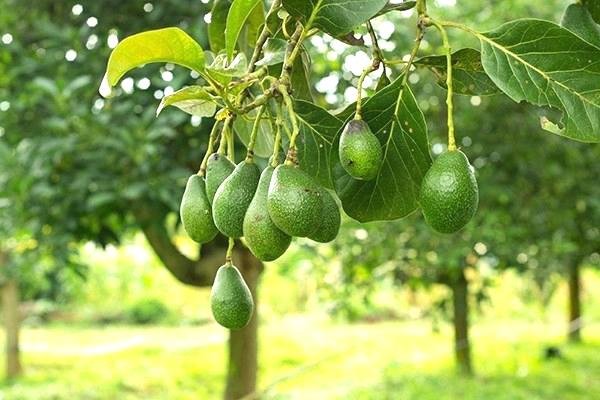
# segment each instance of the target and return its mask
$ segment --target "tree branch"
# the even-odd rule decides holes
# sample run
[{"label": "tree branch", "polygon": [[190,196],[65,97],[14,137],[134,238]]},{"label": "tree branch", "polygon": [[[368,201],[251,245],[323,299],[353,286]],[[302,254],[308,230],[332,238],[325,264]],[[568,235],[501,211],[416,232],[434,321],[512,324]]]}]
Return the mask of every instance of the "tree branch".
[{"label": "tree branch", "polygon": [[193,260],[181,253],[178,248],[174,245],[166,230],[163,217],[159,217],[147,209],[141,208],[132,209],[132,211],[148,242],[164,265],[176,279],[185,284],[198,287],[204,287],[212,285],[216,271],[223,262],[224,258],[224,247],[219,243],[215,242],[202,246],[202,255],[199,260]]}]

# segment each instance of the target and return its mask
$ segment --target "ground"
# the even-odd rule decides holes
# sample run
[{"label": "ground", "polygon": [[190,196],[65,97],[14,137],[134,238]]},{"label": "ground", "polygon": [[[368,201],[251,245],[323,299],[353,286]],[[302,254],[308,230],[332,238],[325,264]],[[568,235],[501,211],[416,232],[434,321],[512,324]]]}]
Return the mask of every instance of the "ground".
[{"label": "ground", "polygon": [[[473,327],[473,338],[476,378],[459,378],[452,370],[451,329],[445,325],[439,333],[433,332],[431,323],[426,321],[399,321],[364,324],[337,324],[308,314],[271,320],[263,325],[260,347],[261,366],[259,387],[265,399],[489,399],[550,399],[600,399],[600,324],[587,325],[583,345],[564,345],[564,324],[516,320],[480,322]],[[175,327],[110,327],[104,328],[59,326],[25,329],[23,336],[24,359],[26,374],[22,380],[0,386],[1,400],[156,399],[219,399],[223,381],[226,331],[210,322],[201,326]],[[562,359],[546,360],[542,355],[547,345],[558,345],[562,353]]]}]

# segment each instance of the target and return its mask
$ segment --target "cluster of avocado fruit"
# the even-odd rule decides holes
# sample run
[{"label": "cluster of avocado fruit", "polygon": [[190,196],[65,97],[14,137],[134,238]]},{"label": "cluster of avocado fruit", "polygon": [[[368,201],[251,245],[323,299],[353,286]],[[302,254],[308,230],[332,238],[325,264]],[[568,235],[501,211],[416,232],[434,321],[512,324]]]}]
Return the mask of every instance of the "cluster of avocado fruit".
[{"label": "cluster of avocado fruit", "polygon": [[[243,237],[246,245],[257,258],[263,261],[272,261],[283,255],[290,245],[293,237],[304,237],[323,243],[333,241],[338,234],[341,219],[338,203],[330,192],[316,182],[314,178],[298,167],[294,161],[275,166],[269,165],[261,172],[251,156],[235,166],[224,154],[215,153],[208,156],[205,177],[195,174],[188,179],[180,208],[181,221],[187,234],[197,243],[206,243],[214,239],[219,232],[230,238],[237,239]],[[211,308],[216,321],[230,329],[241,329],[250,321],[254,308],[252,296],[238,269],[230,262],[226,262],[217,272],[211,295]]]},{"label": "cluster of avocado fruit", "polygon": [[[214,153],[208,157],[205,177],[197,174],[189,178],[181,203],[180,214],[184,229],[193,240],[202,244],[213,240],[218,232],[235,239],[243,237],[250,251],[261,261],[272,261],[284,254],[294,237],[306,237],[318,242],[325,243],[334,240],[338,233],[341,219],[338,205],[332,194],[293,162],[286,162],[275,167],[270,164],[261,172],[250,156],[236,166],[224,154]],[[427,223],[439,233],[452,233],[458,231],[472,218],[478,206],[478,189],[473,170],[466,156],[460,150],[451,150],[444,153],[437,158],[423,179],[420,194],[420,204]],[[238,269],[228,260],[217,272],[211,295],[211,309],[217,322],[229,329],[240,329],[247,325],[253,315],[254,305],[252,295]],[[383,150],[378,139],[362,119],[356,118],[347,124],[341,134],[338,148],[340,162],[345,171],[354,179],[368,181],[376,178],[383,163]]]}]

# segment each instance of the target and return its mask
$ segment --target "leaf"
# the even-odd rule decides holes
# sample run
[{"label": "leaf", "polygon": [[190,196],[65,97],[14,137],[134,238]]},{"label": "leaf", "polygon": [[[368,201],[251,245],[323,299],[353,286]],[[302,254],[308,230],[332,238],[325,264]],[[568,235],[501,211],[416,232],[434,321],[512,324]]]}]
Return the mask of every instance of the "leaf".
[{"label": "leaf", "polygon": [[[477,49],[465,48],[452,53],[453,79],[453,88],[456,94],[471,95],[490,95],[500,93],[500,91],[486,73],[482,65],[480,52]],[[447,70],[447,64],[446,55],[440,56],[430,56],[421,58],[415,61],[415,64],[424,66],[430,69],[435,75],[440,86],[446,88]]]},{"label": "leaf", "polygon": [[343,121],[334,116],[326,110],[310,102],[301,100],[295,100],[294,107],[299,121],[300,129],[300,136],[297,144],[300,167],[315,178],[322,185],[329,188],[333,188],[332,180],[330,174],[330,157],[333,141],[343,125]]},{"label": "leaf", "polygon": [[407,215],[417,209],[421,181],[431,164],[426,122],[409,87],[404,88],[400,101],[398,101],[402,78],[400,77],[390,85],[378,92],[363,104],[363,118],[381,142],[384,154],[383,165],[377,177],[371,181],[355,180],[347,174],[340,164],[338,155],[339,131],[331,153],[331,168],[336,190],[346,213],[351,217],[361,222],[398,219]]},{"label": "leaf", "polygon": [[312,20],[312,27],[316,27],[329,34],[335,37],[351,32],[355,28],[373,17],[384,8],[388,1],[386,0],[283,0],[283,5],[289,14],[306,22]]},{"label": "leaf", "polygon": [[561,23],[561,25],[575,34],[590,44],[600,49],[600,26],[595,23],[587,8],[580,4],[571,4],[565,11]]},{"label": "leaf", "polygon": [[228,13],[231,6],[232,0],[215,0],[214,4],[211,11],[211,21],[208,27],[208,36],[210,47],[213,52],[217,53],[225,48],[225,38],[224,34],[226,26]]},{"label": "leaf", "polygon": [[590,14],[596,23],[600,24],[600,2],[597,0],[582,0],[581,3],[587,8],[590,13]]},{"label": "leaf", "polygon": [[406,11],[411,9],[415,7],[416,5],[416,1],[404,1],[404,2],[396,4],[394,4],[388,3],[382,10],[378,12],[376,16],[380,16],[388,13],[394,11]]},{"label": "leaf", "polygon": [[183,66],[200,73],[204,70],[204,53],[202,47],[186,33],[178,28],[172,27],[163,29],[148,31],[133,35],[126,38],[117,45],[109,57],[106,74],[107,81],[110,86],[115,86],[122,77],[129,71],[135,68],[149,63],[160,62],[171,63]]},{"label": "leaf", "polygon": [[301,56],[295,59],[291,74],[291,80],[293,92],[295,98],[309,101],[313,101],[312,87],[310,81],[310,62],[308,54],[306,52],[302,52]]},{"label": "leaf", "polygon": [[377,92],[388,86],[391,82],[387,74],[385,69],[384,69],[379,79],[375,90]]},{"label": "leaf", "polygon": [[484,34],[476,33],[481,42],[483,67],[494,83],[506,94],[517,102],[524,101],[541,106],[550,106],[563,111],[561,135],[584,142],[600,142],[600,50],[590,45],[568,30],[548,21],[524,19],[507,23],[495,30]]},{"label": "leaf", "polygon": [[287,44],[285,40],[277,38],[269,38],[265,44],[263,52],[263,58],[256,63],[257,66],[273,65],[283,63],[284,61]]},{"label": "leaf", "polygon": [[[274,139],[275,135],[269,121],[263,117],[263,120],[260,122],[254,149],[254,154],[259,157],[268,158],[273,153]],[[246,115],[236,118],[233,125],[234,130],[244,145],[248,147],[250,140],[252,130],[257,114],[257,110],[254,110]]]},{"label": "leaf", "polygon": [[174,106],[189,114],[200,117],[210,117],[214,115],[216,111],[216,105],[210,96],[202,86],[188,86],[162,98],[156,113],[157,117],[166,106]]},{"label": "leaf", "polygon": [[225,29],[225,41],[226,51],[228,59],[232,58],[239,36],[246,21],[256,6],[257,7],[261,2],[261,0],[234,0],[231,6],[227,17],[227,21]]},{"label": "leaf", "polygon": [[206,67],[206,74],[223,85],[227,85],[232,79],[232,78],[244,76],[247,70],[247,60],[244,53],[240,53],[229,63],[226,54],[222,53],[215,57],[211,64]]}]

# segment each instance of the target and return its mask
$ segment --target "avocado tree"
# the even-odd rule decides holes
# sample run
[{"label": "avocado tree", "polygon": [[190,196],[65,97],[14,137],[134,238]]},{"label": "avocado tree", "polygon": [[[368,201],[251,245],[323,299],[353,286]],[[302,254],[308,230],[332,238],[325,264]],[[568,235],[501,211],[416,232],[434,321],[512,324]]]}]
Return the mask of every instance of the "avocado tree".
[{"label": "avocado tree", "polygon": [[[198,76],[198,85],[185,87],[161,99],[158,112],[171,105],[198,117],[215,117],[217,121],[209,137],[209,145],[196,174],[189,179],[180,210],[183,226],[191,237],[201,243],[209,242],[219,231],[230,239],[223,269],[231,270],[231,251],[237,238],[244,237],[254,255],[264,255],[264,243],[274,242],[278,249],[270,259],[283,253],[291,237],[307,237],[318,241],[325,221],[337,231],[340,211],[324,206],[330,189],[334,189],[346,214],[360,222],[400,219],[421,206],[428,225],[442,233],[457,233],[473,216],[478,204],[478,190],[471,165],[458,148],[454,130],[454,92],[474,95],[502,92],[517,102],[524,101],[563,112],[559,121],[549,112],[541,119],[544,130],[581,142],[600,142],[598,81],[595,77],[599,67],[600,53],[596,33],[597,10],[587,3],[570,6],[561,26],[552,22],[533,19],[513,20],[485,34],[461,23],[439,20],[428,13],[425,0],[390,5],[386,0],[353,2],[351,9],[345,1],[325,0],[305,2],[291,0],[273,1],[265,15],[263,1],[215,1],[209,27],[210,51],[204,49],[186,33],[176,27],[144,32],[126,38],[112,51],[100,93],[110,97],[111,90],[128,71],[151,62],[169,62],[189,68]],[[313,37],[325,34],[358,46],[369,43],[372,61],[357,78],[357,101],[336,116],[313,102],[307,78],[310,57],[304,44]],[[408,84],[411,68],[421,65],[432,69],[442,77],[447,93],[448,147],[432,166],[425,120]],[[380,15],[415,7],[417,12],[415,40],[409,58],[398,59],[380,49],[371,20]],[[213,312],[217,320],[230,329],[246,323],[252,305],[238,274],[227,272],[228,279],[213,286]],[[445,51],[444,57],[417,58],[426,31],[433,30],[440,34]],[[480,50],[462,48],[453,53],[447,33],[450,28],[464,31],[480,41]],[[363,86],[368,74],[381,69],[380,90],[363,102]],[[212,170],[211,160],[235,159],[235,142],[244,143],[247,156],[235,167],[227,162]],[[269,158],[264,180],[269,180],[268,190],[258,190],[260,175],[256,158]],[[403,66],[391,83],[386,70],[393,65]],[[364,37],[356,38],[354,31],[363,29]],[[213,198],[210,188],[218,186]]]}]

